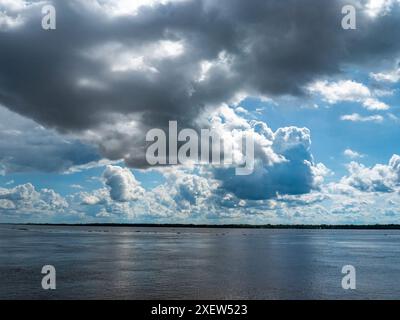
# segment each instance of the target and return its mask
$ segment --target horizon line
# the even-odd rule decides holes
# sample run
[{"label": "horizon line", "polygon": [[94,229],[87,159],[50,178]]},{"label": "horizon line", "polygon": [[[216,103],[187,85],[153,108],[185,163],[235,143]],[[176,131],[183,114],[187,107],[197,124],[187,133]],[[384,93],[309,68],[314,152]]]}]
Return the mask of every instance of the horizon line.
[{"label": "horizon line", "polygon": [[187,228],[217,228],[248,229],[348,229],[391,230],[400,230],[400,224],[259,224],[261,225],[253,224],[196,224],[174,223],[0,223],[0,225],[15,225],[38,226],[52,226],[91,227],[89,226],[98,227],[153,227]]}]

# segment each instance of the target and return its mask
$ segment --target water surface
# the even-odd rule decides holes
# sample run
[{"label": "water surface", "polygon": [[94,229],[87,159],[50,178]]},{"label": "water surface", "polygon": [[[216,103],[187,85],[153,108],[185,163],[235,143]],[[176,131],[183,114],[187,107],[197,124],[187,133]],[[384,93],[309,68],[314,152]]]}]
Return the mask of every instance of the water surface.
[{"label": "water surface", "polygon": [[[227,229],[132,227],[73,227],[0,225],[0,299],[160,299],[400,299],[400,230],[321,230]],[[41,288],[41,269],[43,265],[54,265],[57,271],[57,290],[46,291]],[[343,265],[355,265],[357,272],[357,290],[343,290],[341,286],[342,275],[341,270]]]}]

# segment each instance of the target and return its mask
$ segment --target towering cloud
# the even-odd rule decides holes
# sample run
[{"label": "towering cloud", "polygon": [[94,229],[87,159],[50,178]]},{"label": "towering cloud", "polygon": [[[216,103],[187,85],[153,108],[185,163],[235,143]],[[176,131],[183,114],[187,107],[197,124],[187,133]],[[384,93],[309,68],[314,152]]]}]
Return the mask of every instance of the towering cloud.
[{"label": "towering cloud", "polygon": [[136,200],[143,194],[144,190],[129,169],[115,166],[108,165],[104,171],[103,176],[105,183],[110,189],[110,196],[113,200],[121,202],[131,201]]}]

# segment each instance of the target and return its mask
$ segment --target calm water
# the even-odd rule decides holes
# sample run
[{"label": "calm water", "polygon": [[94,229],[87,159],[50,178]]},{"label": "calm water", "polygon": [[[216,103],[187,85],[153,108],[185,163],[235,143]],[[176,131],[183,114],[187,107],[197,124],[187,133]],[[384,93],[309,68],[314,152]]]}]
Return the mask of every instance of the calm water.
[{"label": "calm water", "polygon": [[[85,298],[120,299],[336,299],[400,299],[400,231],[340,230],[199,229],[100,227],[56,227],[0,225],[0,299],[24,298],[31,299]],[[55,265],[57,272],[57,289],[52,292],[41,289],[41,267],[46,264]],[[341,267],[347,264],[355,265],[357,272],[357,290],[346,291],[341,288]]]}]

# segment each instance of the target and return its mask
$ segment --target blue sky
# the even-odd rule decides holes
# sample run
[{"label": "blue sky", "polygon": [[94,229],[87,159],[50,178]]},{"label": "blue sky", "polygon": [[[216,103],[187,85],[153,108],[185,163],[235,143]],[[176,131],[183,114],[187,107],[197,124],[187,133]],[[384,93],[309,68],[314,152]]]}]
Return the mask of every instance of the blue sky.
[{"label": "blue sky", "polygon": [[[135,6],[123,1],[92,2],[86,5],[80,1],[49,1],[57,10],[57,29],[44,31],[40,28],[42,3],[19,0],[14,3],[0,0],[0,42],[4,49],[0,56],[0,222],[73,222],[240,223],[397,223],[400,212],[400,48],[398,44],[400,5],[396,0],[349,1],[357,8],[357,30],[341,30],[340,25],[342,0],[332,1],[327,9],[317,1],[307,1],[316,11],[305,10],[292,0],[287,4],[292,10],[284,11],[276,1],[255,2],[250,6],[239,1],[218,3],[196,0],[167,1]],[[217,167],[207,164],[152,166],[145,161],[146,132],[154,128],[166,129],[168,121],[177,121],[180,128],[212,128],[236,141],[239,134],[251,134],[255,139],[255,170],[250,176],[236,176],[232,167]],[[178,18],[170,20],[169,12],[175,12]]]}]

